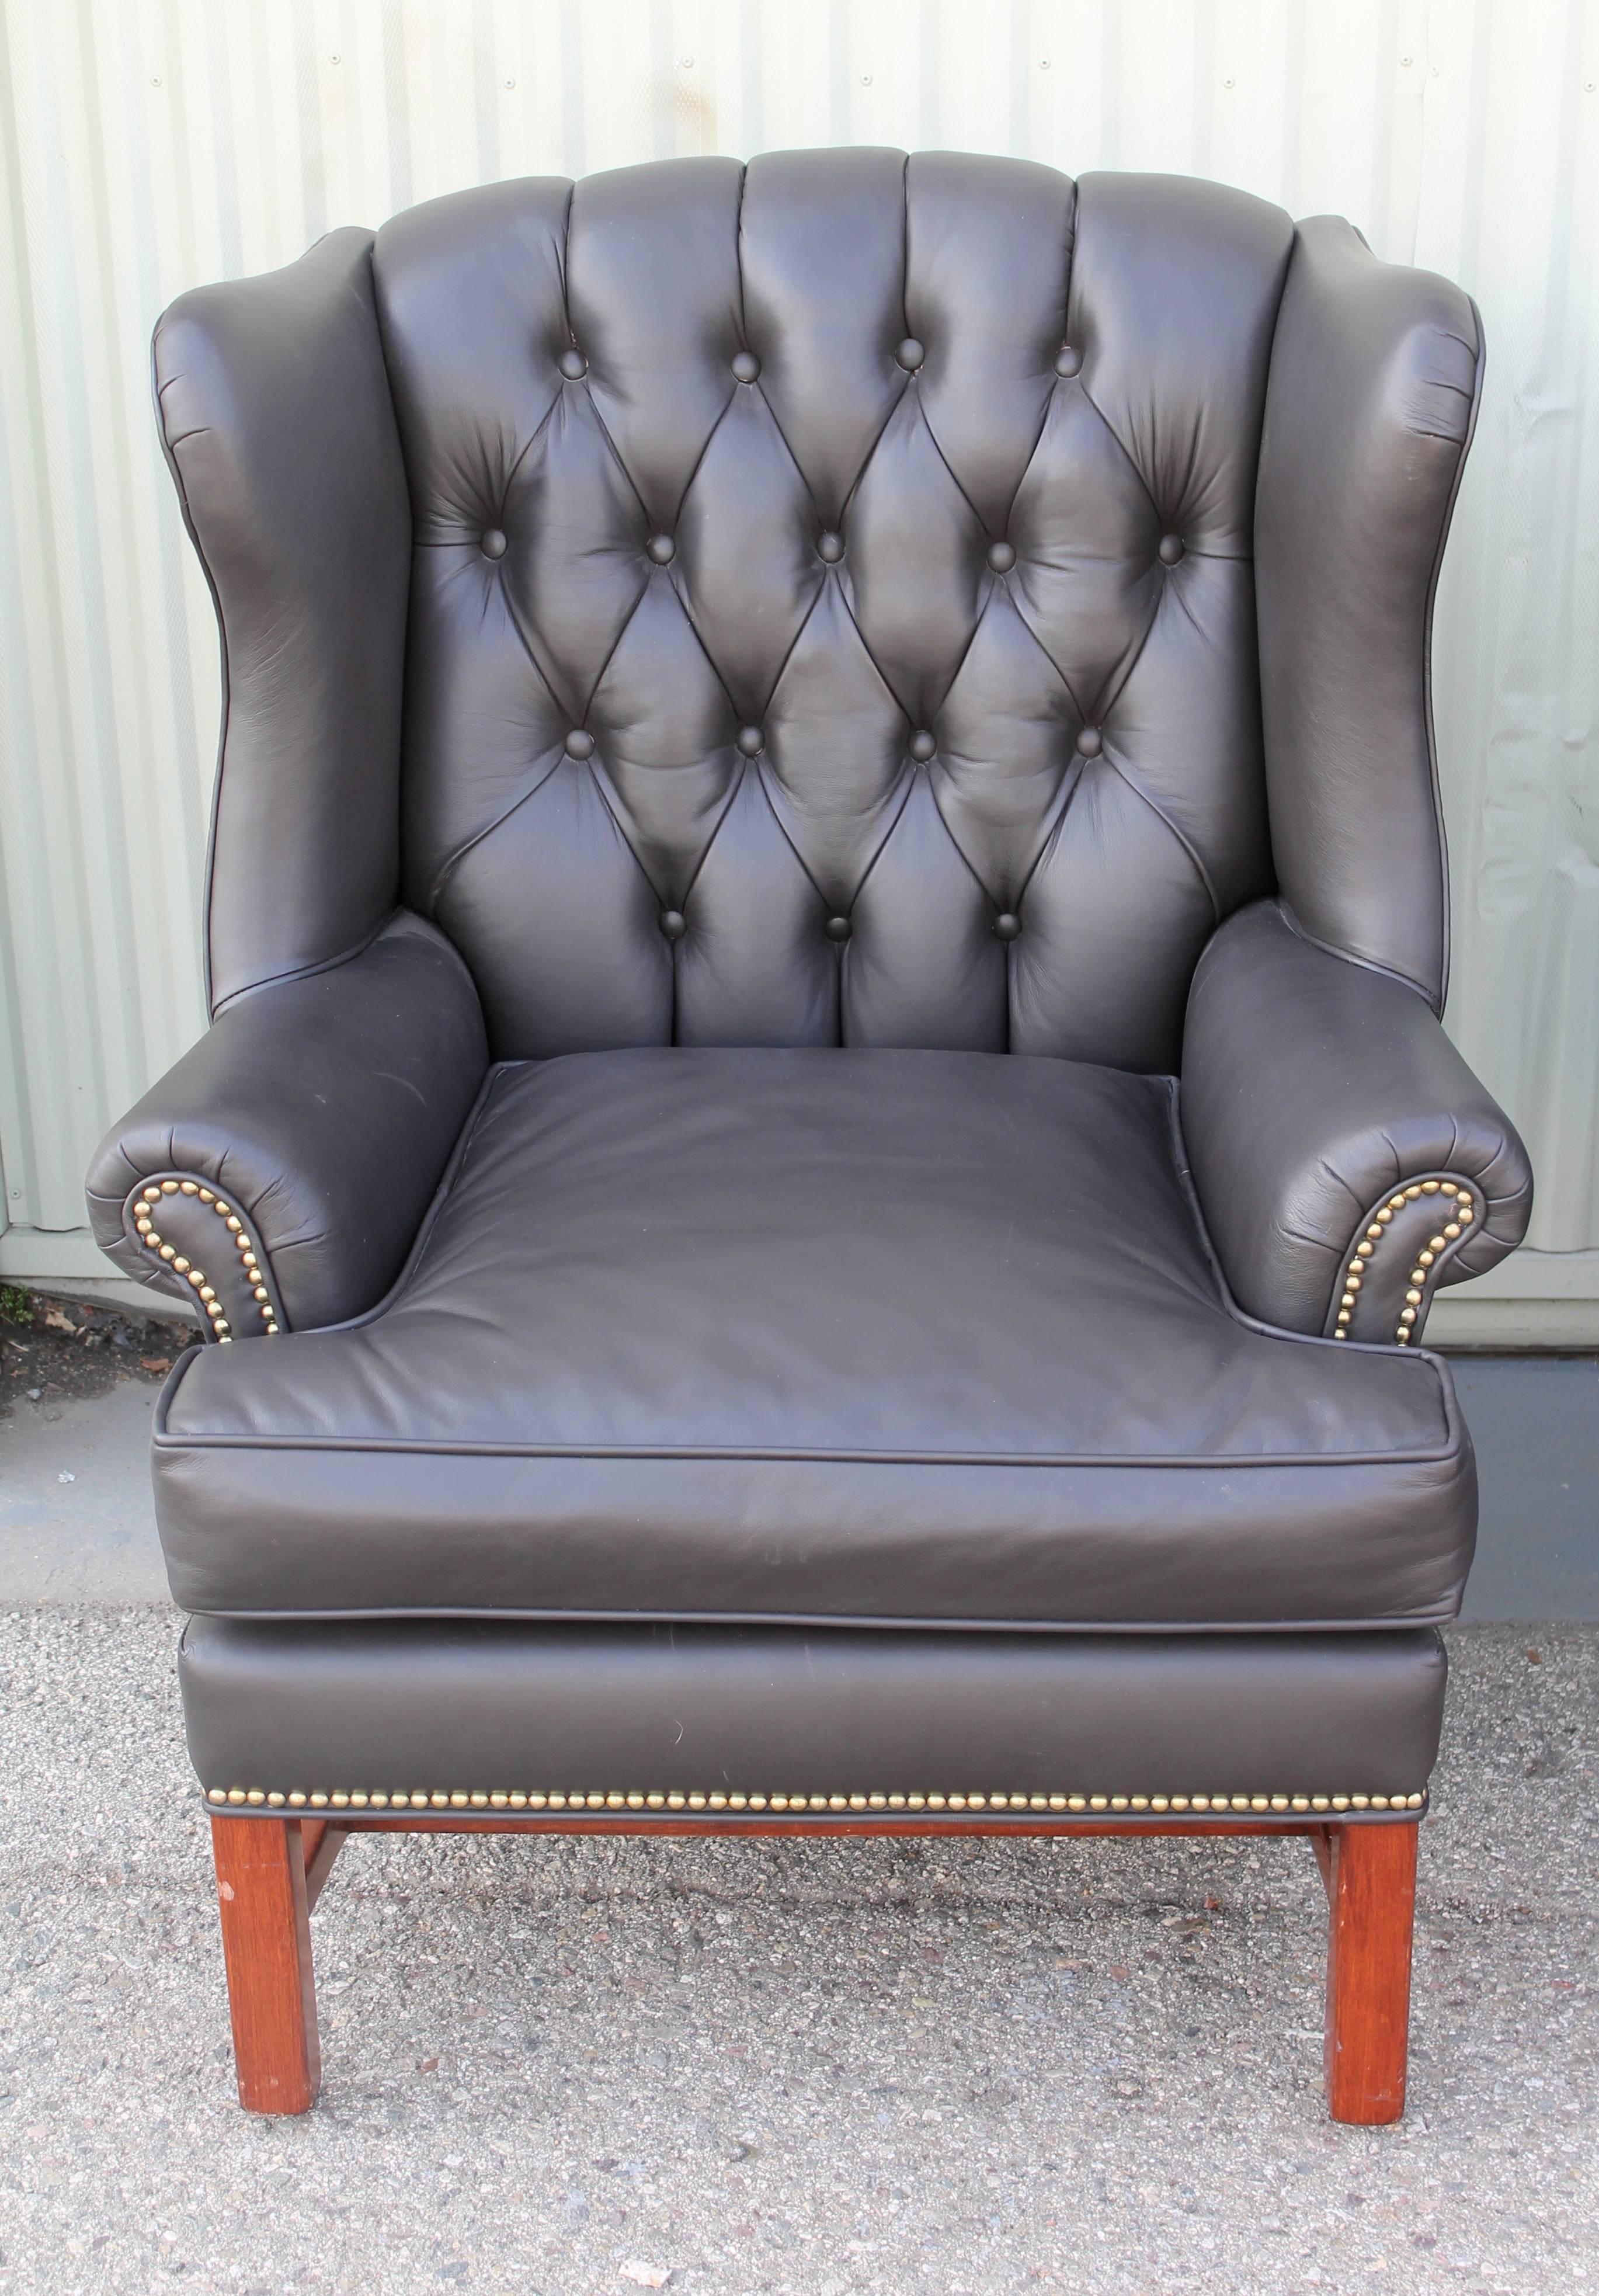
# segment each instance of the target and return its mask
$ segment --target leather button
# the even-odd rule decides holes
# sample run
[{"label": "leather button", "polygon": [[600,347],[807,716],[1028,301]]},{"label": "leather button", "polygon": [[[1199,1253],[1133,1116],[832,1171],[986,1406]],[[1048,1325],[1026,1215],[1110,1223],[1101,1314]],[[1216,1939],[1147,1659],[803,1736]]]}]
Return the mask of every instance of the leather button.
[{"label": "leather button", "polygon": [[826,563],[832,564],[841,560],[844,554],[844,544],[842,537],[835,532],[830,530],[821,534],[816,545],[818,556]]},{"label": "leather button", "polygon": [[1085,726],[1079,731],[1076,742],[1077,752],[1086,758],[1100,755],[1103,748],[1103,737],[1099,728],[1092,726]]},{"label": "leather button", "polygon": [[764,734],[760,728],[753,726],[742,727],[736,735],[736,747],[744,757],[752,758],[761,754],[764,749]]},{"label": "leather button", "polygon": [[850,920],[845,916],[838,915],[828,919],[824,929],[827,937],[835,943],[843,943],[850,938],[852,927]]},{"label": "leather button", "polygon": [[586,374],[588,364],[585,356],[573,347],[562,353],[558,362],[561,373],[567,379],[575,381],[581,379]]},{"label": "leather button", "polygon": [[1180,537],[1173,534],[1168,534],[1161,538],[1159,546],[1159,555],[1160,562],[1168,566],[1174,565],[1181,561],[1185,554],[1185,546]]},{"label": "leather button", "polygon": [[926,763],[937,753],[937,738],[931,730],[922,729],[913,733],[908,744],[909,756],[918,763]]},{"label": "leather button", "polygon": [[595,748],[594,736],[585,729],[577,728],[570,730],[565,738],[565,750],[568,756],[578,760],[585,760],[592,756]]},{"label": "leather button", "polygon": [[685,930],[685,920],[683,914],[672,908],[661,913],[659,920],[660,929],[664,937],[672,941],[679,939],[684,936]]},{"label": "leather button", "polygon": [[492,560],[498,560],[504,555],[507,546],[507,537],[502,530],[491,528],[484,531],[480,538],[480,547],[483,554]]},{"label": "leather button", "polygon": [[990,545],[987,554],[988,567],[996,573],[1007,573],[1015,565],[1016,554],[1014,548],[1008,542],[999,541]]},{"label": "leather button", "polygon": [[1063,346],[1057,355],[1054,363],[1056,374],[1065,379],[1074,378],[1080,372],[1083,362],[1081,351],[1070,346]]},{"label": "leather button", "polygon": [[925,355],[922,344],[914,337],[907,337],[898,345],[895,355],[898,364],[908,373],[917,371],[923,363]]},{"label": "leather button", "polygon": [[667,565],[675,558],[675,543],[670,536],[660,534],[651,537],[647,545],[648,556],[658,565]]},{"label": "leather button", "polygon": [[747,384],[753,383],[761,373],[761,363],[758,357],[747,348],[735,353],[731,364],[733,374],[738,382]]},{"label": "leather button", "polygon": [[995,922],[994,931],[998,938],[1004,941],[1013,941],[1019,938],[1021,931],[1021,920],[1014,914],[1006,912],[998,915]]}]

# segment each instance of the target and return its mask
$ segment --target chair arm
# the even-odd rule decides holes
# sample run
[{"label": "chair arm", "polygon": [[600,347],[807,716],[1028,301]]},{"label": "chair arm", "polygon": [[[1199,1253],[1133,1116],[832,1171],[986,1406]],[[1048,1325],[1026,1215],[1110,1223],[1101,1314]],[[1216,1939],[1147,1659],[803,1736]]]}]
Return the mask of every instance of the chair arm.
[{"label": "chair arm", "polygon": [[200,1300],[212,1338],[226,1340],[339,1322],[371,1308],[397,1275],[486,1072],[488,1054],[478,996],[465,965],[444,938],[422,920],[400,912],[364,951],[335,967],[259,988],[233,1004],[101,1144],[88,1175],[87,1199],[96,1240],[117,1264],[139,1280]]},{"label": "chair arm", "polygon": [[1185,1021],[1181,1097],[1184,1138],[1201,1209],[1228,1284],[1245,1312],[1283,1329],[1403,1345],[1418,1338],[1435,1289],[1487,1271],[1522,1240],[1529,1217],[1533,1183],[1525,1150],[1513,1127],[1455,1049],[1422,994],[1394,977],[1332,955],[1301,938],[1275,903],[1259,903],[1234,915],[1212,937],[1195,973]]}]

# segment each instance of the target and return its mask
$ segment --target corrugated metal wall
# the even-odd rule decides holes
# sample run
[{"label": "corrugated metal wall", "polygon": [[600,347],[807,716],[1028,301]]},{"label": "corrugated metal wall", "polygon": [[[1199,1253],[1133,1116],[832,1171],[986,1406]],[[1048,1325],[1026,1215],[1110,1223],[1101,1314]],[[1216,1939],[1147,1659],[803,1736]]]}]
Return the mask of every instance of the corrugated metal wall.
[{"label": "corrugated metal wall", "polygon": [[652,156],[858,141],[1013,152],[1066,168],[1170,168],[1227,179],[1300,212],[1343,211],[1384,257],[1435,266],[1465,283],[1485,308],[1490,381],[1440,599],[1434,667],[1455,880],[1456,955],[1449,1026],[1528,1133],[1540,1174],[1537,1247],[1480,1289],[1566,1305],[1565,1334],[1598,1334],[1599,1159],[1599,6],[1592,0],[4,0],[0,89],[5,234],[0,269],[0,413],[11,514],[0,528],[0,630],[4,649],[0,1136],[11,1234],[0,1238],[0,1272],[66,1275],[102,1268],[81,1233],[80,1172],[96,1136],[202,1026],[196,921],[218,685],[210,606],[183,537],[150,414],[146,343],[159,309],[187,283],[283,264],[321,232],[469,184],[523,172],[583,172]]}]

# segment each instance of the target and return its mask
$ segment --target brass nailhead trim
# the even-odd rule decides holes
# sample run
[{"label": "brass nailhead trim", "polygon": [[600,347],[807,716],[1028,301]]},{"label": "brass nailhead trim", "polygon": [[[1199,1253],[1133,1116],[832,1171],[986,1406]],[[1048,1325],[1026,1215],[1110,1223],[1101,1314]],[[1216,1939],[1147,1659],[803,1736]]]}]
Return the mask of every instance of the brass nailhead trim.
[{"label": "brass nailhead trim", "polygon": [[193,1181],[166,1181],[149,1185],[135,1201],[135,1227],[145,1248],[159,1253],[193,1286],[220,1343],[229,1343],[234,1333],[206,1274],[164,1241],[153,1225],[153,1214],[163,1196],[180,1193],[196,1198],[222,1219],[242,1257],[242,1267],[258,1308],[266,1335],[277,1335],[280,1329],[268,1292],[260,1280],[260,1268],[248,1234],[228,1202]]},{"label": "brass nailhead trim", "polygon": [[1424,1196],[1439,1195],[1454,1199],[1454,1218],[1442,1225],[1441,1233],[1433,1235],[1413,1266],[1395,1337],[1397,1344],[1408,1345],[1425,1300],[1425,1289],[1439,1255],[1474,1221],[1477,1213],[1469,1190],[1454,1183],[1431,1180],[1409,1185],[1388,1198],[1367,1226],[1347,1269],[1332,1336],[1346,1340],[1357,1298],[1377,1250],[1396,1211]]},{"label": "brass nailhead trim", "polygon": [[207,1800],[214,1806],[262,1805],[303,1808],[548,1810],[694,1810],[823,1814],[848,1811],[1111,1813],[1161,1816],[1169,1813],[1273,1815],[1423,1808],[1427,1794],[1275,1794],[1145,1795],[1019,1792],[750,1794],[698,1791],[394,1791],[270,1792],[236,1787],[208,1789]]}]

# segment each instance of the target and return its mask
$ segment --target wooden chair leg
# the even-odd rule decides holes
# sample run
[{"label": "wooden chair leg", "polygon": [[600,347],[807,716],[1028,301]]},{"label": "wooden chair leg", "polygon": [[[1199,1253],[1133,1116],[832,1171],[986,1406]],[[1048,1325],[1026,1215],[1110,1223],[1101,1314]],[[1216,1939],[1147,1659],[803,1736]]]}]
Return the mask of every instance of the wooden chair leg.
[{"label": "wooden chair leg", "polygon": [[1328,1829],[1326,1874],[1330,1915],[1325,2037],[1325,2079],[1332,2119],[1360,2126],[1397,2122],[1405,2109],[1412,1943],[1418,1826],[1412,1823],[1340,1825]]},{"label": "wooden chair leg", "polygon": [[304,1855],[299,1821],[215,1816],[212,1834],[240,2100],[247,2110],[267,2114],[298,2114],[311,2108],[320,2086],[320,2065]]}]

